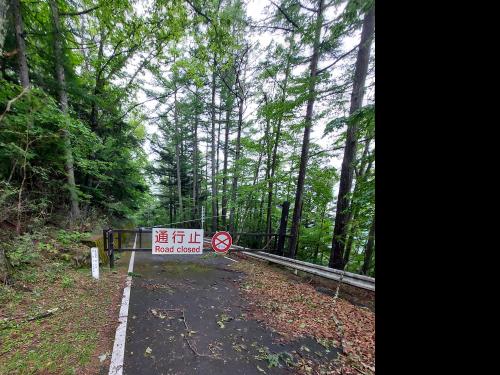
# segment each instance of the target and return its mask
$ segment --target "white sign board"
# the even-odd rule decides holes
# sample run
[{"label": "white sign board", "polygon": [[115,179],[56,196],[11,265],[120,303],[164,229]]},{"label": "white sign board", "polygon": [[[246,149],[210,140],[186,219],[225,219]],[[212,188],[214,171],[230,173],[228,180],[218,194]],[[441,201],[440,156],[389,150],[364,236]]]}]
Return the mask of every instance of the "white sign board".
[{"label": "white sign board", "polygon": [[203,254],[203,229],[164,228],[153,228],[152,233],[152,254]]},{"label": "white sign board", "polygon": [[97,247],[93,247],[92,249],[91,247],[91,257],[92,271],[92,275],[95,279],[99,279],[99,260],[98,249]]}]

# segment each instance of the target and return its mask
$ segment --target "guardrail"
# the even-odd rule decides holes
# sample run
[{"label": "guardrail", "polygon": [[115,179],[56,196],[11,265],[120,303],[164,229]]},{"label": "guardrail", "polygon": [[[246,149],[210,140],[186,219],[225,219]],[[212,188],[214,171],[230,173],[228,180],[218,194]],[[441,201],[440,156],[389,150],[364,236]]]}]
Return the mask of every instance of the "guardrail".
[{"label": "guardrail", "polygon": [[242,251],[242,253],[248,256],[278,264],[325,278],[338,281],[342,278],[343,283],[371,291],[375,291],[375,278],[370,277],[349,272],[346,272],[330,268],[323,266],[301,261],[259,251],[256,252]]}]

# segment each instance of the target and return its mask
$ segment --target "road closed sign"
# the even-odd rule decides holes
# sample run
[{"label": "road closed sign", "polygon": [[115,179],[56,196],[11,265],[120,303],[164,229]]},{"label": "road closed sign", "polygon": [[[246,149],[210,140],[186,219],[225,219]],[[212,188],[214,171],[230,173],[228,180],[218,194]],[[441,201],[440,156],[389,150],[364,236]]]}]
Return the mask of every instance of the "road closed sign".
[{"label": "road closed sign", "polygon": [[203,229],[164,228],[152,228],[152,254],[161,254],[165,255],[172,254],[203,254]]},{"label": "road closed sign", "polygon": [[221,231],[216,233],[213,235],[211,242],[212,247],[215,252],[224,253],[228,251],[232,244],[232,238],[230,234],[225,231]]}]

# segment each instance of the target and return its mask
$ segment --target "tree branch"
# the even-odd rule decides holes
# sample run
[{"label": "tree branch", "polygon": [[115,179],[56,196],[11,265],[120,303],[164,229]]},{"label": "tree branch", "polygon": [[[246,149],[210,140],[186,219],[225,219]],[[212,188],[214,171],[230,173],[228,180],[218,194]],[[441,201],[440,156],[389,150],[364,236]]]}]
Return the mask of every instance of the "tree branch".
[{"label": "tree branch", "polygon": [[[345,148],[345,144],[344,146],[341,146],[330,149],[322,150],[317,152],[310,155],[310,157],[313,157],[322,153],[327,152],[337,151]],[[372,138],[367,138],[369,139],[358,140],[359,143],[365,142],[368,141],[368,142],[372,140]]]},{"label": "tree branch", "polygon": [[248,24],[249,27],[254,29],[256,28],[260,28],[278,30],[282,30],[288,32],[292,32],[295,30],[293,29],[282,27],[276,26],[258,25],[256,25]]},{"label": "tree branch", "polygon": [[77,12],[60,12],[59,14],[62,16],[74,16],[83,15],[91,12],[94,10],[99,8],[100,6],[101,5],[96,5],[98,6]]},{"label": "tree branch", "polygon": [[322,73],[330,68],[357,49],[359,46],[359,44],[356,45],[356,46],[347,52],[342,55],[329,65],[319,70],[318,69],[317,75],[321,74]]},{"label": "tree branch", "polygon": [[27,86],[26,88],[24,88],[20,94],[7,102],[7,105],[5,110],[0,116],[0,122],[1,122],[8,111],[10,111],[11,105],[16,101],[22,97],[29,89]]},{"label": "tree branch", "polygon": [[213,24],[212,20],[204,13],[201,10],[194,6],[194,5],[190,0],[186,0],[187,3],[192,7],[195,12],[205,18],[209,23]]},{"label": "tree branch", "polygon": [[277,7],[278,9],[283,15],[287,20],[289,22],[297,29],[299,30],[301,29],[299,25],[294,21],[293,21],[287,13],[278,5],[271,0],[271,3]]}]

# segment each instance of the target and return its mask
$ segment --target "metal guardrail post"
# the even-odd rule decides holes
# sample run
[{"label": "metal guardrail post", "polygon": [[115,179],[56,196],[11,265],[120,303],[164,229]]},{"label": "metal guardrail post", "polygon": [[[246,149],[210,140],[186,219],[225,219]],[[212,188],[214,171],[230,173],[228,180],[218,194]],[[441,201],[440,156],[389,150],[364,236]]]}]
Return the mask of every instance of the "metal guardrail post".
[{"label": "metal guardrail post", "polygon": [[108,243],[109,247],[108,252],[110,268],[114,268],[114,250],[113,246],[114,244],[113,231],[111,228],[108,232]]},{"label": "metal guardrail post", "polygon": [[276,253],[279,254],[284,255],[284,245],[286,236],[286,232],[288,217],[290,203],[288,201],[284,201],[282,205],[282,212],[280,221],[280,225],[278,235],[278,243],[276,249]]},{"label": "metal guardrail post", "polygon": [[104,228],[102,232],[103,234],[103,246],[104,252],[107,252],[108,251],[107,246],[107,230],[105,229]]},{"label": "metal guardrail post", "polygon": [[142,227],[140,227],[139,230],[139,248],[142,248]]}]

